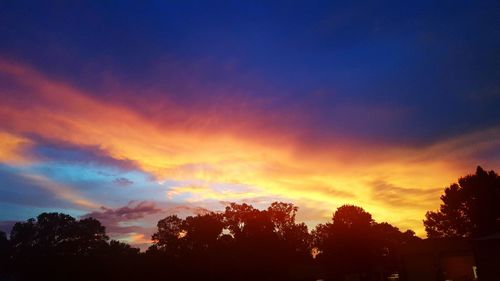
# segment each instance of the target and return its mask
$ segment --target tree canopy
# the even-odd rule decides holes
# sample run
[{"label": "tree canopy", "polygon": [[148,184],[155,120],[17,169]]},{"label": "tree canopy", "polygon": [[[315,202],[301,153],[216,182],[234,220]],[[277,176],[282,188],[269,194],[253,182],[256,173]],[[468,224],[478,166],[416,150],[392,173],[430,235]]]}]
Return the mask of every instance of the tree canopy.
[{"label": "tree canopy", "polygon": [[[60,213],[42,213],[36,219],[32,218],[24,222],[19,222],[14,225],[10,233],[10,238],[8,248],[11,256],[3,263],[9,265],[0,274],[8,275],[10,280],[98,280],[111,279],[112,274],[110,266],[133,259],[140,251],[131,247],[127,244],[113,240],[109,242],[103,225],[97,220],[93,218],[86,218],[78,220],[68,215]],[[120,271],[123,273],[112,273],[115,278],[123,277],[127,275],[132,276],[130,269]]]},{"label": "tree canopy", "polygon": [[397,253],[400,246],[418,239],[413,231],[402,232],[397,228],[385,222],[381,223],[375,222],[370,214],[360,207],[352,205],[343,205],[333,214],[332,221],[328,223],[318,225],[312,233],[314,240],[314,246],[319,250],[318,259],[321,264],[325,265],[329,275],[336,278],[342,278],[352,273],[362,273],[369,277],[376,267],[384,266],[389,267],[397,267]]},{"label": "tree canopy", "polygon": [[424,222],[425,229],[429,238],[450,237],[480,237],[500,232],[500,176],[493,171],[486,171],[478,165],[475,174],[469,175],[459,178],[457,182],[444,189],[444,193],[441,197],[442,203],[439,210],[427,212]]},{"label": "tree canopy", "polygon": [[[240,279],[242,274],[248,278],[260,278],[257,276],[276,276],[283,275],[291,265],[300,266],[312,261],[310,253],[310,235],[305,224],[295,222],[295,216],[298,208],[291,203],[274,202],[266,210],[259,210],[248,204],[231,203],[220,213],[210,212],[187,217],[183,220],[174,214],[159,221],[157,231],[152,236],[154,243],[146,254],[159,254],[170,260],[181,260],[188,264],[198,272],[205,272],[205,276],[220,280],[225,278]],[[223,270],[219,269],[221,263],[226,265]],[[183,268],[184,264],[179,264],[177,268]],[[214,266],[206,266],[214,262]]]},{"label": "tree canopy", "polygon": [[104,245],[108,239],[105,233],[105,229],[100,222],[92,218],[88,218],[77,221],[72,217],[68,215],[59,213],[42,213],[36,219],[30,219],[25,222],[19,222],[14,225],[10,234],[10,238],[13,251],[19,254],[29,253],[34,252],[47,254],[51,253],[63,255],[89,255]]}]

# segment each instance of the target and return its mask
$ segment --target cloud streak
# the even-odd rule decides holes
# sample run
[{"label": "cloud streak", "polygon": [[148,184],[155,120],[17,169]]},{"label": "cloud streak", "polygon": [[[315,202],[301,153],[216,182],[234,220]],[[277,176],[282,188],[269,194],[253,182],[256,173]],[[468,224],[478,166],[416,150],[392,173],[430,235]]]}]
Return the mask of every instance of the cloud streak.
[{"label": "cloud streak", "polygon": [[72,188],[68,186],[63,184],[57,183],[49,179],[42,175],[28,173],[24,173],[20,175],[33,184],[54,194],[54,196],[69,202],[84,209],[94,209],[99,208],[100,204],[93,201],[84,197],[77,192]]}]

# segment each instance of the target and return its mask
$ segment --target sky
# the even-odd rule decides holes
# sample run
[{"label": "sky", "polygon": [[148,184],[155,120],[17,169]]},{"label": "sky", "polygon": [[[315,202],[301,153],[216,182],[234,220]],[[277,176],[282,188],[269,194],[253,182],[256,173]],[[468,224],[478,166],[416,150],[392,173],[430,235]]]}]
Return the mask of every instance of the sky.
[{"label": "sky", "polygon": [[40,212],[63,212],[78,218],[93,216],[104,224],[110,237],[146,248],[158,220],[171,214],[182,216],[223,209],[230,202],[246,202],[263,209],[274,201],[290,202],[299,206],[298,219],[311,227],[330,220],[335,209],[344,204],[360,205],[378,221],[387,221],[403,230],[412,229],[421,237],[426,237],[422,222],[427,211],[438,209],[443,189],[481,165],[484,169],[500,171],[500,2],[494,1],[59,1],[0,1],[0,229],[8,232],[13,223],[37,216]]}]

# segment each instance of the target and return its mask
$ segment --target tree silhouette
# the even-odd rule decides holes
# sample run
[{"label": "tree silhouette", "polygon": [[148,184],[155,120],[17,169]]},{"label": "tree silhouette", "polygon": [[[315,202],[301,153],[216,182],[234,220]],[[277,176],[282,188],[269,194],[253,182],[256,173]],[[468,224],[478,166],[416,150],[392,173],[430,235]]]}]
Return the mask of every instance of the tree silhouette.
[{"label": "tree silhouette", "polygon": [[[176,274],[182,272],[181,277],[194,279],[233,280],[255,280],[265,278],[275,279],[279,276],[284,276],[291,266],[305,263],[311,260],[310,249],[310,236],[304,223],[295,223],[295,216],[298,208],[292,204],[279,202],[274,202],[265,210],[259,210],[250,205],[233,203],[229,204],[223,213],[209,213],[192,216],[182,219],[174,215],[169,216],[159,221],[157,232],[152,235],[154,245],[148,250],[147,254],[154,263],[155,255],[162,256],[173,264],[177,270]],[[165,276],[165,272],[158,275]]]},{"label": "tree silhouette", "polygon": [[362,278],[362,280],[369,280],[377,267],[385,266],[386,267],[392,266],[396,267],[396,261],[397,249],[400,245],[408,242],[413,239],[417,239],[411,231],[403,233],[397,228],[387,223],[376,223],[372,218],[371,214],[367,212],[361,207],[350,205],[345,205],[338,208],[334,214],[331,223],[321,224],[316,227],[312,234],[314,238],[314,245],[319,251],[317,259],[324,266],[327,273],[331,278],[343,279],[350,274],[359,274],[358,278]]},{"label": "tree silhouette", "polygon": [[221,215],[214,213],[208,213],[206,214],[202,214],[195,216],[191,216],[187,217],[184,221],[183,226],[184,237],[183,238],[186,242],[187,247],[194,251],[203,251],[211,247],[213,247],[222,233],[224,226]]},{"label": "tree silhouette", "polygon": [[10,266],[9,262],[9,258],[11,253],[11,250],[10,243],[5,232],[1,231],[0,232],[0,280],[6,278],[8,272],[7,272]]},{"label": "tree silhouette", "polygon": [[268,207],[267,212],[268,212],[272,222],[276,227],[275,231],[282,236],[284,236],[287,229],[288,229],[295,224],[295,219],[296,213],[299,208],[290,203],[274,202]]},{"label": "tree silhouette", "polygon": [[475,174],[466,176],[461,178],[455,183],[446,188],[441,198],[443,202],[438,211],[431,211],[427,212],[424,224],[427,234],[429,238],[450,237],[478,237],[500,232],[500,177],[493,171],[488,172],[478,166]]},{"label": "tree silhouette", "polygon": [[245,203],[241,204],[231,203],[226,208],[223,216],[225,224],[229,231],[236,240],[255,237],[261,235],[273,233],[274,229],[274,226],[271,218],[261,211]]},{"label": "tree silhouette", "polygon": [[8,252],[10,247],[10,245],[9,241],[5,232],[1,231],[0,232],[0,253],[4,254]]},{"label": "tree silhouette", "polygon": [[[9,240],[5,234],[0,232],[0,280],[20,281],[37,280],[179,280],[297,280],[312,280],[329,278],[344,279],[353,273],[358,280],[367,280],[373,277],[374,271],[384,268],[388,270],[398,269],[398,249],[402,245],[417,239],[412,231],[403,232],[388,223],[376,223],[371,215],[360,207],[349,205],[342,206],[334,213],[331,222],[318,225],[311,235],[305,224],[296,222],[297,207],[291,203],[274,202],[266,209],[258,209],[248,204],[230,203],[223,212],[209,212],[183,218],[173,215],[168,216],[158,222],[156,231],[152,236],[154,244],[144,253],[123,242],[113,240],[109,241],[104,228],[98,220],[91,218],[78,220],[68,215],[57,213],[42,213],[37,218],[14,224]],[[314,261],[311,254],[312,246],[321,252]]]},{"label": "tree silhouette", "polygon": [[105,228],[95,219],[89,218],[78,221],[69,215],[58,213],[42,213],[36,219],[30,219],[25,222],[19,222],[14,225],[10,237],[14,251],[20,254],[27,253],[34,251],[47,255],[51,254],[66,255],[89,255],[93,251],[103,247],[108,238],[105,233]]},{"label": "tree silhouette", "polygon": [[160,250],[167,253],[172,254],[176,254],[181,247],[179,239],[181,237],[183,230],[183,220],[175,215],[171,215],[157,222],[157,227],[158,231],[152,235],[152,239],[154,242],[152,250]]},{"label": "tree silhouette", "polygon": [[10,236],[10,242],[12,250],[11,267],[11,280],[115,280],[120,276],[120,280],[127,280],[133,276],[132,267],[124,267],[119,274],[112,274],[112,267],[116,267],[118,262],[123,266],[134,263],[139,249],[134,249],[127,245],[113,240],[109,245],[105,229],[98,220],[91,218],[77,220],[69,215],[58,213],[42,213],[35,219],[30,219],[25,222],[18,222],[12,228]]},{"label": "tree silhouette", "polygon": [[330,272],[329,274],[341,277],[347,274],[357,272],[369,272],[371,263],[373,259],[373,255],[375,251],[373,243],[374,238],[371,232],[371,228],[374,222],[370,214],[359,207],[351,205],[345,205],[338,208],[334,214],[331,222],[319,227],[315,234],[319,237],[315,240],[319,241],[318,247],[321,251],[320,260],[326,265],[330,265],[328,268]]},{"label": "tree silhouette", "polygon": [[125,243],[115,240],[111,240],[109,244],[109,249],[108,253],[109,253],[116,257],[123,256],[133,256],[138,254],[140,249],[132,247],[129,244]]}]

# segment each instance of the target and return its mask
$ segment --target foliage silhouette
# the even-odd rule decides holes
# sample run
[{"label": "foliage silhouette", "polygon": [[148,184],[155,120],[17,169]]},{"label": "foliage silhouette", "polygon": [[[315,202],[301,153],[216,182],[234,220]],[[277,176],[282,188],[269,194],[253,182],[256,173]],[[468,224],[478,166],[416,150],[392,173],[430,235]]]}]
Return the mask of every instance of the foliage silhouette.
[{"label": "foliage silhouette", "polygon": [[47,255],[51,254],[56,255],[76,255],[80,256],[91,255],[93,251],[100,249],[106,242],[108,238],[105,233],[105,228],[95,219],[89,218],[77,221],[72,217],[68,215],[57,213],[42,213],[37,218],[37,220],[31,219],[24,223],[19,222],[15,224],[11,232],[10,237],[14,253],[21,255],[35,250],[40,253]]},{"label": "foliage silhouette", "polygon": [[290,268],[302,267],[312,262],[312,258],[310,254],[310,236],[304,223],[295,223],[295,215],[298,209],[294,204],[275,202],[266,210],[259,210],[250,205],[231,203],[223,213],[206,213],[181,219],[174,215],[166,217],[158,222],[158,230],[152,237],[154,243],[145,254],[152,260],[160,258],[175,263],[176,273],[159,273],[163,277],[170,277],[174,274],[184,278],[216,280],[255,280],[264,279],[279,280],[284,279],[289,280],[293,273]]},{"label": "foliage silhouette", "polygon": [[[379,275],[377,269],[383,267],[390,271],[391,268],[397,268],[397,253],[399,246],[414,240],[418,239],[412,231],[400,232],[399,229],[387,223],[376,223],[370,214],[360,207],[351,205],[345,205],[338,208],[334,214],[331,223],[319,224],[312,233],[313,237],[314,245],[319,251],[317,259],[324,267],[327,275],[331,278],[336,278],[342,280],[345,278],[359,278],[363,280],[371,280],[375,274]],[[348,277],[351,275],[356,275],[356,277]]]},{"label": "foliage silhouette", "polygon": [[441,198],[443,202],[438,211],[431,211],[427,212],[424,224],[427,234],[429,238],[450,237],[480,237],[500,232],[500,177],[493,171],[488,172],[478,166],[475,174],[466,176],[461,178],[455,183],[446,188]]},{"label": "foliage silhouette", "polygon": [[123,274],[131,271],[126,269],[117,274],[112,272],[113,266],[123,266],[117,263],[134,258],[138,253],[138,249],[134,249],[123,243],[115,241],[107,242],[108,238],[105,232],[105,228],[96,220],[92,218],[77,220],[68,215],[59,213],[42,213],[35,219],[30,219],[25,222],[19,222],[14,225],[10,234],[10,241],[11,255],[9,263],[9,269],[2,271],[4,275],[8,276],[7,280],[98,280],[111,279],[122,276],[122,280],[128,280],[133,274]]},{"label": "foliage silhouette", "polygon": [[[214,280],[315,280],[319,278],[343,276],[352,272],[370,273],[375,265],[393,266],[397,246],[417,238],[412,231],[403,233],[387,223],[378,224],[362,208],[348,205],[340,207],[335,213],[331,223],[318,225],[311,235],[305,224],[296,222],[297,207],[290,203],[274,202],[264,211],[247,204],[230,203],[222,213],[209,212],[183,218],[173,215],[168,216],[158,222],[156,231],[152,236],[153,244],[144,254],[125,243],[109,239],[99,221],[89,218],[78,220],[68,215],[57,213],[42,213],[37,218],[14,224],[9,239],[0,233],[0,242],[2,265],[0,278],[14,281],[37,280]],[[311,251],[314,246],[321,251],[316,260],[312,258]]]}]

